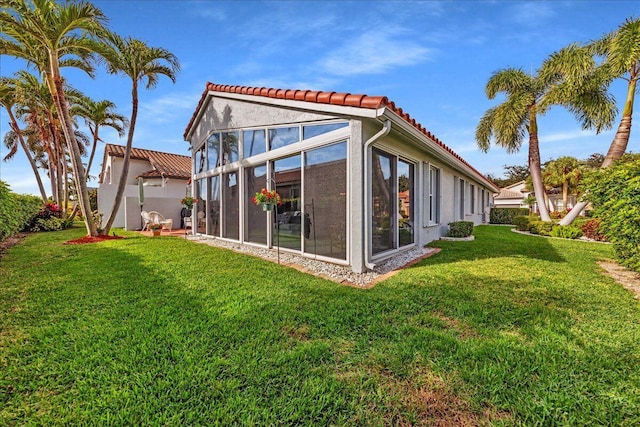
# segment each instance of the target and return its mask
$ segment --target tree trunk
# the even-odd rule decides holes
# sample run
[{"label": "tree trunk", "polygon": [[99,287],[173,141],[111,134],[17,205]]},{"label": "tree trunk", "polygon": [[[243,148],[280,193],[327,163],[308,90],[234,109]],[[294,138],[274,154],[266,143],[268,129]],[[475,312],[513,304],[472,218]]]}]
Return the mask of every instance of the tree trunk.
[{"label": "tree trunk", "polygon": [[44,203],[46,204],[48,200],[45,189],[36,164],[25,141],[11,108],[7,107],[6,109],[8,113],[10,120],[10,125],[16,134],[18,138],[20,144],[23,149],[33,171],[37,182],[40,193]]},{"label": "tree trunk", "polygon": [[569,210],[567,209],[568,203],[568,197],[569,185],[568,181],[564,181],[563,184],[563,210]]},{"label": "tree trunk", "polygon": [[545,198],[546,193],[542,178],[537,125],[535,106],[531,107],[529,112],[530,116],[529,125],[529,153],[528,157],[530,173],[532,178],[536,200],[538,205],[540,216],[542,221],[551,222]]},{"label": "tree trunk", "polygon": [[85,178],[88,182],[90,170],[94,157],[99,139],[98,134],[99,127],[97,125],[95,129],[92,133],[93,137],[93,144],[92,149],[86,170]]},{"label": "tree trunk", "polygon": [[[611,166],[615,161],[619,160],[626,151],[630,135],[635,94],[637,79],[638,77],[632,75],[629,81],[627,96],[623,113],[618,129],[609,149],[604,161],[600,168],[605,168]],[[562,219],[559,225],[570,225],[584,209],[588,205],[588,201],[581,201],[576,204],[569,214]]]},{"label": "tree trunk", "polygon": [[68,108],[62,85],[62,79],[59,72],[57,58],[50,54],[50,59],[51,75],[47,79],[57,111],[58,111],[64,135],[69,149],[78,201],[81,211],[83,215],[88,235],[93,236],[97,236],[97,230],[92,215],[91,210],[82,161],[81,153],[73,131],[72,122]]},{"label": "tree trunk", "polygon": [[138,107],[138,82],[134,79],[132,87],[132,110],[130,124],[128,131],[127,143],[124,155],[121,174],[116,193],[112,210],[104,227],[104,234],[109,234],[110,230],[120,208],[128,177],[130,158],[134,132],[136,123]]}]

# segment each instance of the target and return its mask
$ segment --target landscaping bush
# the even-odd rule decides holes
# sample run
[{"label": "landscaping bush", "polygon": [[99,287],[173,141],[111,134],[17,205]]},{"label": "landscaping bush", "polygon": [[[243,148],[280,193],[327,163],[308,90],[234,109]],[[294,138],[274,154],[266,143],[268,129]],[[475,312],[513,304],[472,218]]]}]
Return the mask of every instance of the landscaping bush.
[{"label": "landscaping bush", "polygon": [[490,224],[514,224],[513,218],[517,216],[524,216],[529,215],[529,209],[525,208],[492,208],[490,211]]},{"label": "landscaping bush", "polygon": [[570,225],[566,226],[557,225],[552,228],[550,232],[550,236],[571,239],[576,239],[582,236],[582,231],[579,227],[574,225]]},{"label": "landscaping bush", "polygon": [[72,225],[72,221],[67,221],[63,219],[63,212],[61,207],[53,203],[47,203],[37,214],[33,219],[29,227],[29,230],[34,232],[43,231],[57,231],[65,229]]},{"label": "landscaping bush", "polygon": [[640,155],[628,155],[612,166],[603,170],[596,170],[586,176],[584,180],[585,187],[589,190],[588,199],[594,207],[594,215],[602,220],[600,227],[609,241],[613,244],[617,257],[622,264],[640,272]]},{"label": "landscaping bush", "polygon": [[471,236],[474,228],[474,223],[469,221],[457,221],[455,222],[451,222],[447,225],[449,225],[449,230],[446,237],[452,237],[461,238]]},{"label": "landscaping bush", "polygon": [[513,218],[513,222],[516,227],[517,230],[522,231],[528,231],[529,229],[530,216],[517,216]]},{"label": "landscaping bush", "polygon": [[32,222],[33,219],[37,214],[42,205],[42,201],[39,197],[24,195],[19,195],[11,192],[9,186],[4,182],[0,180],[0,241],[1,241],[21,231]]},{"label": "landscaping bush", "polygon": [[593,218],[588,220],[587,220],[581,225],[581,229],[584,237],[597,241],[605,241],[607,240],[601,228],[601,219],[597,218]]},{"label": "landscaping bush", "polygon": [[544,236],[549,236],[552,230],[556,224],[548,222],[540,221],[529,221],[529,232],[533,234],[538,234]]}]

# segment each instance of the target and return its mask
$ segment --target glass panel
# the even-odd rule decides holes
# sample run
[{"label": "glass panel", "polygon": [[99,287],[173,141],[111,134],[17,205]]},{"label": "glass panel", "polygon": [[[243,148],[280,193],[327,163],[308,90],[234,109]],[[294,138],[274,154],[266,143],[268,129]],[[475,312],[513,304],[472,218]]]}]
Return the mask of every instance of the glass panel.
[{"label": "glass panel", "polygon": [[197,232],[204,234],[207,232],[206,227],[206,207],[207,203],[206,192],[206,183],[207,179],[196,180],[196,193],[195,197],[200,201],[196,204],[197,210],[196,218],[198,218],[197,226]]},{"label": "glass panel", "polygon": [[395,212],[394,204],[396,204],[394,187],[395,187],[394,157],[373,149],[372,156],[372,170],[371,175],[372,197],[372,204],[371,208],[372,216],[372,254],[376,254],[391,249],[395,247],[395,232],[394,228]]},{"label": "glass panel", "polygon": [[239,160],[239,145],[239,132],[222,133],[223,164],[227,164],[235,162]]},{"label": "glass panel", "polygon": [[246,187],[245,202],[246,209],[245,218],[245,240],[250,242],[267,244],[267,231],[268,227],[267,216],[261,205],[256,205],[252,200],[256,192],[260,191],[266,187],[266,181],[267,171],[266,164],[259,166],[245,169],[245,189]]},{"label": "glass panel", "polygon": [[430,212],[429,222],[434,224],[440,222],[440,205],[439,207],[440,199],[440,170],[435,168],[430,168]]},{"label": "glass panel", "polygon": [[301,199],[301,155],[294,156],[274,161],[273,165],[276,185],[276,189],[282,200],[282,204],[277,207],[277,214],[273,215],[274,219],[274,228],[272,245],[299,250],[301,249],[302,212]]},{"label": "glass panel", "polygon": [[205,149],[205,145],[203,145],[200,149],[195,152],[195,174],[200,173],[205,171],[206,164]]},{"label": "glass panel", "polygon": [[346,260],[347,236],[346,189],[347,185],[347,146],[346,142],[336,144],[305,152],[304,189],[305,209],[303,234],[305,238],[305,252]]},{"label": "glass panel", "polygon": [[220,222],[219,224],[220,216],[220,177],[216,175],[209,178],[209,210],[206,218],[209,224],[208,234],[214,236],[220,236]]},{"label": "glass panel", "polygon": [[240,197],[239,192],[238,171],[232,172],[221,175],[223,180],[222,185],[223,214],[222,223],[223,227],[222,232],[222,237],[237,240],[239,240],[239,207]]},{"label": "glass panel", "polygon": [[265,130],[252,130],[248,131],[243,131],[243,154],[244,158],[250,157],[266,152],[266,134]]},{"label": "glass panel", "polygon": [[459,219],[462,220],[464,219],[465,203],[465,184],[464,180],[460,179],[459,182]]},{"label": "glass panel", "polygon": [[414,240],[413,236],[414,214],[413,216],[414,200],[414,165],[401,160],[398,160],[398,208],[399,206],[398,221],[399,246],[411,244]]},{"label": "glass panel", "polygon": [[470,213],[473,214],[475,213],[475,187],[474,185],[470,185]]},{"label": "glass panel", "polygon": [[219,157],[220,149],[220,140],[218,134],[214,134],[209,137],[207,141],[208,151],[208,169],[214,169],[220,165]]},{"label": "glass panel", "polygon": [[299,133],[299,127],[287,127],[283,128],[270,129],[269,132],[270,149],[273,150],[294,143],[298,142],[300,140]]},{"label": "glass panel", "polygon": [[345,122],[341,123],[336,123],[315,125],[303,126],[303,139],[307,139],[330,132],[334,130],[340,129],[348,126],[348,123]]}]

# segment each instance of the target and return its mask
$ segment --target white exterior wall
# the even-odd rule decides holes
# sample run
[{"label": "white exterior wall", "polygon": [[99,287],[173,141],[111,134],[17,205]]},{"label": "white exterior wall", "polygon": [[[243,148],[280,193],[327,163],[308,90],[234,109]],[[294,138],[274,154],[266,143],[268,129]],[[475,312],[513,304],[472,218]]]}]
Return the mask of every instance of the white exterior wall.
[{"label": "white exterior wall", "polygon": [[[161,179],[151,179],[146,181],[159,185],[155,186],[146,185],[144,188],[145,194],[144,210],[149,211],[154,210],[159,212],[167,218],[173,218],[174,228],[178,228],[180,224],[180,213],[181,209],[180,200],[185,196],[187,180],[171,179],[167,180],[164,187],[161,186]],[[135,230],[140,228],[140,208],[138,202],[138,186],[136,176],[148,171],[152,168],[148,161],[132,159],[130,163],[127,183],[120,208],[112,227],[122,227],[128,230]],[[122,158],[116,157],[108,157],[105,171],[109,171],[109,180],[105,179],[98,187],[98,211],[104,214],[105,222],[113,207],[119,178],[122,171]]]}]

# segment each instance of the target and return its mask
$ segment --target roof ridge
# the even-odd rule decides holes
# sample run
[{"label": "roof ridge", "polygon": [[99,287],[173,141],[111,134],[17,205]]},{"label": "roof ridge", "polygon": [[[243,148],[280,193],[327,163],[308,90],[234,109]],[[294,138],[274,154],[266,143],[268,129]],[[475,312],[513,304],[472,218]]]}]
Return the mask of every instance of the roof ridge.
[{"label": "roof ridge", "polygon": [[[179,156],[189,158],[192,156],[188,155],[181,154],[175,153],[170,153],[168,152],[151,149],[134,147],[131,147],[132,150],[140,150],[145,151],[152,152],[165,155]],[[126,149],[125,145],[116,144],[112,143],[106,143],[105,146],[105,150],[106,150],[108,146],[120,147]]]}]

